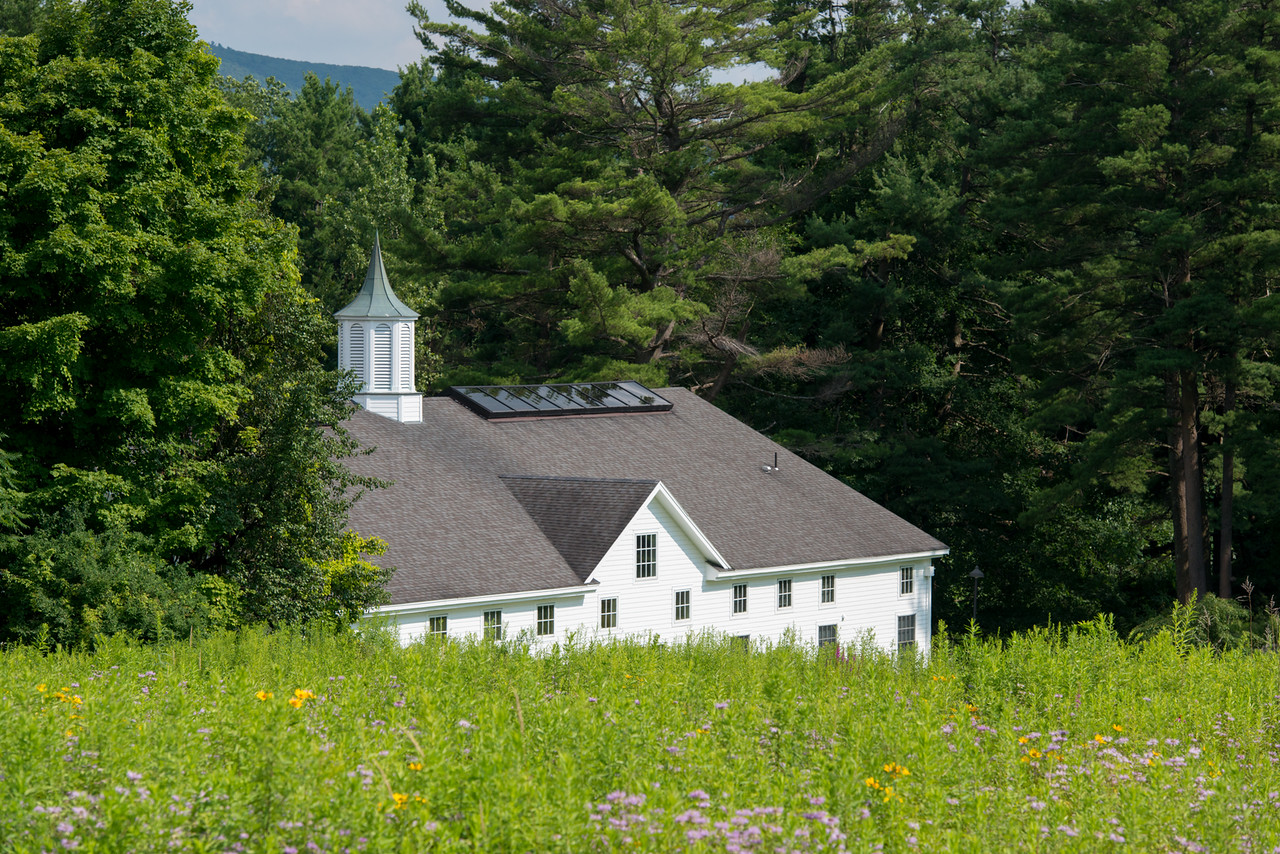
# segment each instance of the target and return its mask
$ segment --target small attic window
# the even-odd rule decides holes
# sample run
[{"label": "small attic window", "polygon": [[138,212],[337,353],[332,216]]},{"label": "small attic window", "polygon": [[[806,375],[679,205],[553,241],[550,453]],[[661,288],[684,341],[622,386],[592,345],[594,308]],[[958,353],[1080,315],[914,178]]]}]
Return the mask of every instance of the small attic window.
[{"label": "small attic window", "polygon": [[672,409],[672,403],[635,381],[610,382],[507,386],[456,386],[449,389],[449,395],[486,419],[663,412]]}]

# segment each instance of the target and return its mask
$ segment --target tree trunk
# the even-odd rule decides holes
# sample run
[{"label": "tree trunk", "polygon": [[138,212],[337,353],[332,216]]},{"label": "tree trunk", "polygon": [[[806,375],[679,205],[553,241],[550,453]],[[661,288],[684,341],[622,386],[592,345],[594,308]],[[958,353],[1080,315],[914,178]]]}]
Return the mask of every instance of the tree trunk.
[{"label": "tree trunk", "polygon": [[[1234,451],[1227,439],[1227,428],[1224,424],[1221,438],[1222,446],[1222,483],[1218,561],[1218,596],[1226,600],[1232,597],[1231,575],[1232,571],[1234,471]],[[1225,390],[1224,415],[1228,415],[1233,411],[1235,402],[1235,388],[1233,380],[1227,380]]]},{"label": "tree trunk", "polygon": [[1202,482],[1199,443],[1198,407],[1199,400],[1196,374],[1188,369],[1166,377],[1166,397],[1170,411],[1170,487],[1174,534],[1175,571],[1178,597],[1183,602],[1189,601],[1192,594],[1202,598],[1206,591]]},{"label": "tree trunk", "polygon": [[[739,358],[739,351],[734,350],[725,352],[725,359],[717,376],[704,398],[709,401],[714,401],[730,377]],[[737,340],[740,344],[745,342],[750,325],[750,319],[744,321],[738,333]]]},{"label": "tree trunk", "polygon": [[665,345],[671,339],[676,322],[672,320],[661,330],[656,333],[646,349],[642,357],[637,361],[644,362],[658,362],[664,354]]}]

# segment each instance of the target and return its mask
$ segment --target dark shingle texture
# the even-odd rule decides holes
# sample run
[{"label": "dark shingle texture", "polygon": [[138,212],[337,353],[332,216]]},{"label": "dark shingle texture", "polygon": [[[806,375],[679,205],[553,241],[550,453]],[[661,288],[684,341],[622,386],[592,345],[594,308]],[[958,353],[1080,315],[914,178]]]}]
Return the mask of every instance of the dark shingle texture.
[{"label": "dark shingle texture", "polygon": [[584,583],[657,485],[657,481],[505,476],[500,479],[578,577]]},{"label": "dark shingle texture", "polygon": [[[509,487],[515,476],[662,482],[734,569],[792,565],[939,550],[945,545],[685,389],[658,389],[675,406],[664,413],[486,421],[449,398],[424,399],[422,424],[404,424],[359,410],[346,425],[353,435],[376,452],[350,461],[352,470],[394,482],[389,488],[369,492],[353,507],[350,525],[364,535],[380,535],[390,546],[378,562],[398,568],[387,587],[393,604],[574,586],[583,579],[564,553],[577,562],[588,549],[557,548],[545,531],[560,539],[569,528],[551,521],[553,501],[545,505],[541,526]],[[777,452],[779,471],[762,472]],[[605,537],[611,521],[589,536]]]}]

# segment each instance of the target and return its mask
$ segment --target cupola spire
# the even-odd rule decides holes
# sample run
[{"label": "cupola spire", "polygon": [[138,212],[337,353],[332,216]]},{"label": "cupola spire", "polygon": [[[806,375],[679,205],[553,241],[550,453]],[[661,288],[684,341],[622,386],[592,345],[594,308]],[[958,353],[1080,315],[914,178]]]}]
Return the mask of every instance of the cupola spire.
[{"label": "cupola spire", "polygon": [[354,399],[361,407],[401,422],[421,422],[421,395],[414,388],[415,325],[418,315],[396,296],[389,283],[382,258],[379,235],[375,231],[375,239],[364,283],[354,299],[333,316],[339,321],[339,368],[356,374],[361,386]]}]

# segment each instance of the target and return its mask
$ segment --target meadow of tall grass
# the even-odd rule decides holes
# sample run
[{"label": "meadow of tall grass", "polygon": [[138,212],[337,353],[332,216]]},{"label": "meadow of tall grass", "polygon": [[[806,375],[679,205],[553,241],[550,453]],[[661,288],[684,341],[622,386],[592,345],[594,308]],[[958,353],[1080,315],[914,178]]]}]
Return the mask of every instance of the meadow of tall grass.
[{"label": "meadow of tall grass", "polygon": [[745,651],[726,639],[702,638],[671,646],[641,643],[569,644],[536,656],[517,644],[425,643],[401,649],[386,636],[245,632],[200,641],[148,647],[106,639],[92,652],[44,652],[22,647],[0,652],[0,850],[20,852],[91,851],[293,852],[540,851],[1273,851],[1280,842],[1280,658],[1272,652],[1215,651],[1186,643],[1185,623],[1140,644],[1125,643],[1103,618],[1090,624],[1000,638],[939,639],[927,663],[864,649],[822,650],[787,644]]}]

